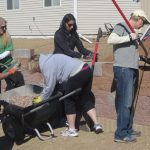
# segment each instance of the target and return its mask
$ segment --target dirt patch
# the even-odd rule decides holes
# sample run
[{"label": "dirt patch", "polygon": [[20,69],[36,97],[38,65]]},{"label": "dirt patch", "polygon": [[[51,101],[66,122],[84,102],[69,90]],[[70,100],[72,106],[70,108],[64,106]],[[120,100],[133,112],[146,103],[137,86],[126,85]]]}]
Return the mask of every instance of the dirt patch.
[{"label": "dirt patch", "polygon": [[[101,116],[115,119],[115,110],[114,105],[111,104],[114,102],[110,102],[109,97],[109,92],[110,94],[113,78],[113,74],[112,65],[113,59],[112,50],[112,46],[108,45],[107,42],[107,37],[105,37],[100,40],[98,52],[99,52],[99,57],[98,59],[100,63],[101,61],[102,71],[102,76],[98,77],[94,77],[93,83],[93,87],[92,88],[96,97],[97,102],[96,103],[98,116]],[[146,68],[144,71],[142,82],[140,86],[139,98],[138,98],[136,118],[137,123],[150,125],[150,114],[149,104],[150,91],[149,93],[150,85],[150,79],[149,81],[150,76],[149,69],[150,71],[150,66],[146,64]],[[23,48],[35,49],[35,53],[52,53],[54,48],[53,45],[54,45],[52,37],[51,39],[13,39],[15,49]],[[24,75],[26,84],[35,84],[42,85],[43,83],[43,79],[41,74],[37,73],[33,75],[30,74],[27,70],[25,66],[27,65],[23,64],[22,67],[22,71]],[[90,50],[94,50],[95,46],[95,39],[90,39],[94,42],[91,44],[83,41],[84,46]],[[144,43],[145,47],[150,50],[150,40]],[[6,82],[2,81],[3,90],[5,87],[5,83]],[[141,75],[143,72],[143,70],[140,70],[140,78],[141,80]],[[140,53],[143,54],[143,51],[140,47]],[[140,64],[142,67],[144,63],[141,62]],[[106,113],[108,108],[110,113]],[[22,63],[24,63],[23,60]]]},{"label": "dirt patch", "polygon": [[[115,119],[115,109],[113,104],[108,100],[109,98],[109,93],[111,90],[112,83],[113,79],[113,74],[112,65],[113,59],[112,50],[112,46],[107,44],[107,37],[105,37],[100,40],[98,52],[99,54],[98,61],[101,62],[102,70],[102,76],[98,77],[94,77],[93,84],[93,89],[94,93],[96,96],[97,104],[96,102],[98,116],[101,116]],[[144,72],[144,74],[142,69],[141,71],[140,69],[140,79],[141,81],[141,76],[143,72],[142,83],[141,82],[139,96],[137,105],[136,122],[142,124],[150,125],[150,114],[149,103],[150,91],[149,93],[150,85],[150,66],[146,65]],[[22,48],[26,48],[35,49],[35,53],[52,53],[54,48],[54,43],[53,38],[49,39],[13,39],[15,49]],[[25,79],[26,84],[30,83],[43,85],[43,79],[41,75],[42,74],[37,73],[33,75],[30,75],[26,69],[22,67],[22,69]],[[83,41],[84,46],[88,49],[92,50],[93,51],[95,47],[95,39],[89,39],[94,43],[90,44],[88,43]],[[150,50],[150,39],[143,43],[147,50]],[[141,47],[139,47],[140,54],[144,55],[143,51]],[[140,64],[142,67],[144,64],[142,61]],[[109,113],[107,113],[107,109],[109,109]]]},{"label": "dirt patch", "polygon": [[[102,77],[94,77],[93,84],[93,91],[96,97],[96,105],[97,113],[99,117],[99,121],[103,124],[105,133],[98,135],[93,134],[95,133],[88,133],[84,130],[81,130],[79,138],[68,138],[60,137],[60,129],[55,130],[56,136],[58,136],[56,142],[44,141],[46,142],[40,141],[36,138],[32,138],[32,139],[19,146],[14,145],[14,143],[9,143],[11,142],[3,136],[3,132],[0,130],[2,137],[0,137],[0,146],[4,149],[18,149],[29,149],[35,150],[42,149],[46,150],[48,149],[67,150],[71,150],[69,149],[75,150],[79,149],[88,150],[92,150],[90,149],[96,150],[100,149],[105,150],[111,149],[122,150],[128,150],[132,149],[141,150],[141,149],[148,150],[150,149],[149,128],[141,125],[136,126],[138,129],[143,131],[143,136],[137,140],[139,141],[131,145],[119,144],[113,142],[113,135],[115,130],[116,122],[115,123],[116,116],[114,104],[108,100],[108,95],[110,91],[113,78],[112,63],[113,59],[112,52],[112,47],[106,43],[107,38],[101,38],[99,45],[99,60],[102,64]],[[139,96],[135,117],[135,123],[145,125],[150,125],[150,98],[149,100],[150,94],[150,79],[149,66],[148,64],[144,73]],[[35,49],[35,53],[50,53],[53,51],[54,47],[53,39],[33,39],[35,40],[27,39],[13,39],[15,49],[26,48]],[[22,71],[24,75],[26,84],[34,84],[43,85],[43,80],[41,74],[37,73],[32,75],[25,69],[27,68],[22,67]],[[95,39],[92,38],[93,44],[91,44],[84,42],[85,47],[91,50],[94,50],[95,44]],[[150,40],[145,43],[147,49],[150,49]],[[110,118],[114,120],[108,122],[106,119],[102,120],[103,116],[105,118]],[[2,81],[2,86],[4,90],[5,87],[5,83],[6,82]],[[143,54],[143,50],[140,50],[140,53]],[[140,64],[143,65],[143,63]],[[142,73],[142,71],[139,72]]]}]

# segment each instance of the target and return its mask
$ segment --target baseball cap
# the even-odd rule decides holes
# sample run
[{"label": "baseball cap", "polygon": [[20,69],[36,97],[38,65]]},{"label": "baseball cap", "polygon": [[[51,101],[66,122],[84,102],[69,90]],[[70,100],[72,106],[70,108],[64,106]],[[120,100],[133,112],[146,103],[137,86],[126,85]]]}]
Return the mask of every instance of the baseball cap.
[{"label": "baseball cap", "polygon": [[143,10],[138,9],[136,10],[132,13],[131,12],[131,16],[138,16],[142,17],[145,22],[145,24],[150,24],[150,22],[146,14]]}]

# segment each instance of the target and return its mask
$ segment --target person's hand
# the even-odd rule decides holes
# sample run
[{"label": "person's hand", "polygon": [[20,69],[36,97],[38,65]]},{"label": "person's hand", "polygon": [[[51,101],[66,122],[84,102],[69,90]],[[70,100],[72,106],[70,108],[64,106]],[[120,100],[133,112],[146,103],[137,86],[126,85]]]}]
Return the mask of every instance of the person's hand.
[{"label": "person's hand", "polygon": [[138,56],[140,57],[140,61],[142,61],[146,62],[147,61],[147,57],[146,57],[142,55]]},{"label": "person's hand", "polygon": [[82,56],[83,55],[77,52],[76,54],[76,58],[81,58]]},{"label": "person's hand", "polygon": [[16,72],[16,68],[12,68],[8,71],[9,73],[9,75],[15,74]]},{"label": "person's hand", "polygon": [[130,35],[129,35],[131,39],[131,40],[135,40],[139,38],[137,37],[139,37],[137,33],[130,33]]},{"label": "person's hand", "polygon": [[32,102],[33,104],[37,104],[41,102],[42,101],[42,97],[40,96],[36,97],[35,97]]},{"label": "person's hand", "polygon": [[145,63],[150,64],[150,58],[145,57],[147,56],[140,55],[140,61],[144,61]]},{"label": "person's hand", "polygon": [[84,54],[83,59],[92,59],[94,54],[92,53],[94,52],[90,52],[86,57]]}]

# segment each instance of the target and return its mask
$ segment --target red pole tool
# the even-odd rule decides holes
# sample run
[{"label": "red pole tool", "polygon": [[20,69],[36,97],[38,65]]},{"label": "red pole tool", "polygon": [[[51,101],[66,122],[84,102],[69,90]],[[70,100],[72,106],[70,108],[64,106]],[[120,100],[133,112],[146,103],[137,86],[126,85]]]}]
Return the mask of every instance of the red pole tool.
[{"label": "red pole tool", "polygon": [[119,6],[116,2],[117,1],[113,0],[112,1],[121,15],[127,24],[130,29],[132,33],[135,33],[134,29],[133,29],[125,15],[123,13]]},{"label": "red pole tool", "polygon": [[96,41],[94,53],[92,61],[92,67],[91,65],[92,71],[94,71],[94,67],[97,57],[97,52],[99,44],[99,41],[102,36],[102,32],[101,28],[99,28]]}]

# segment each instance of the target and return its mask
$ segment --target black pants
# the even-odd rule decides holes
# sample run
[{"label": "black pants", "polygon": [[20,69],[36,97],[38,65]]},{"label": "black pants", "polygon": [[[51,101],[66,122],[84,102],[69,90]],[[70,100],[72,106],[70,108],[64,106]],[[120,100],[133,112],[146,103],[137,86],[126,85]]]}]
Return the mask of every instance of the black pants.
[{"label": "black pants", "polygon": [[67,94],[74,90],[78,88],[82,88],[82,90],[79,95],[78,93],[64,100],[65,112],[67,115],[72,114],[76,114],[76,113],[79,107],[81,109],[85,112],[86,112],[95,107],[95,97],[91,90],[92,84],[92,80],[93,76],[92,72],[90,68],[86,68],[88,69],[81,71],[77,74],[69,79],[66,85],[66,89],[65,94]]},{"label": "black pants", "polygon": [[[6,91],[9,90],[14,89],[12,88],[16,88],[24,85],[25,84],[23,75],[22,74],[20,71],[18,71],[14,74],[9,76],[5,79],[7,86],[6,87]],[[0,83],[0,88],[1,86],[1,81]],[[1,92],[1,87],[0,89],[0,94]]]}]

